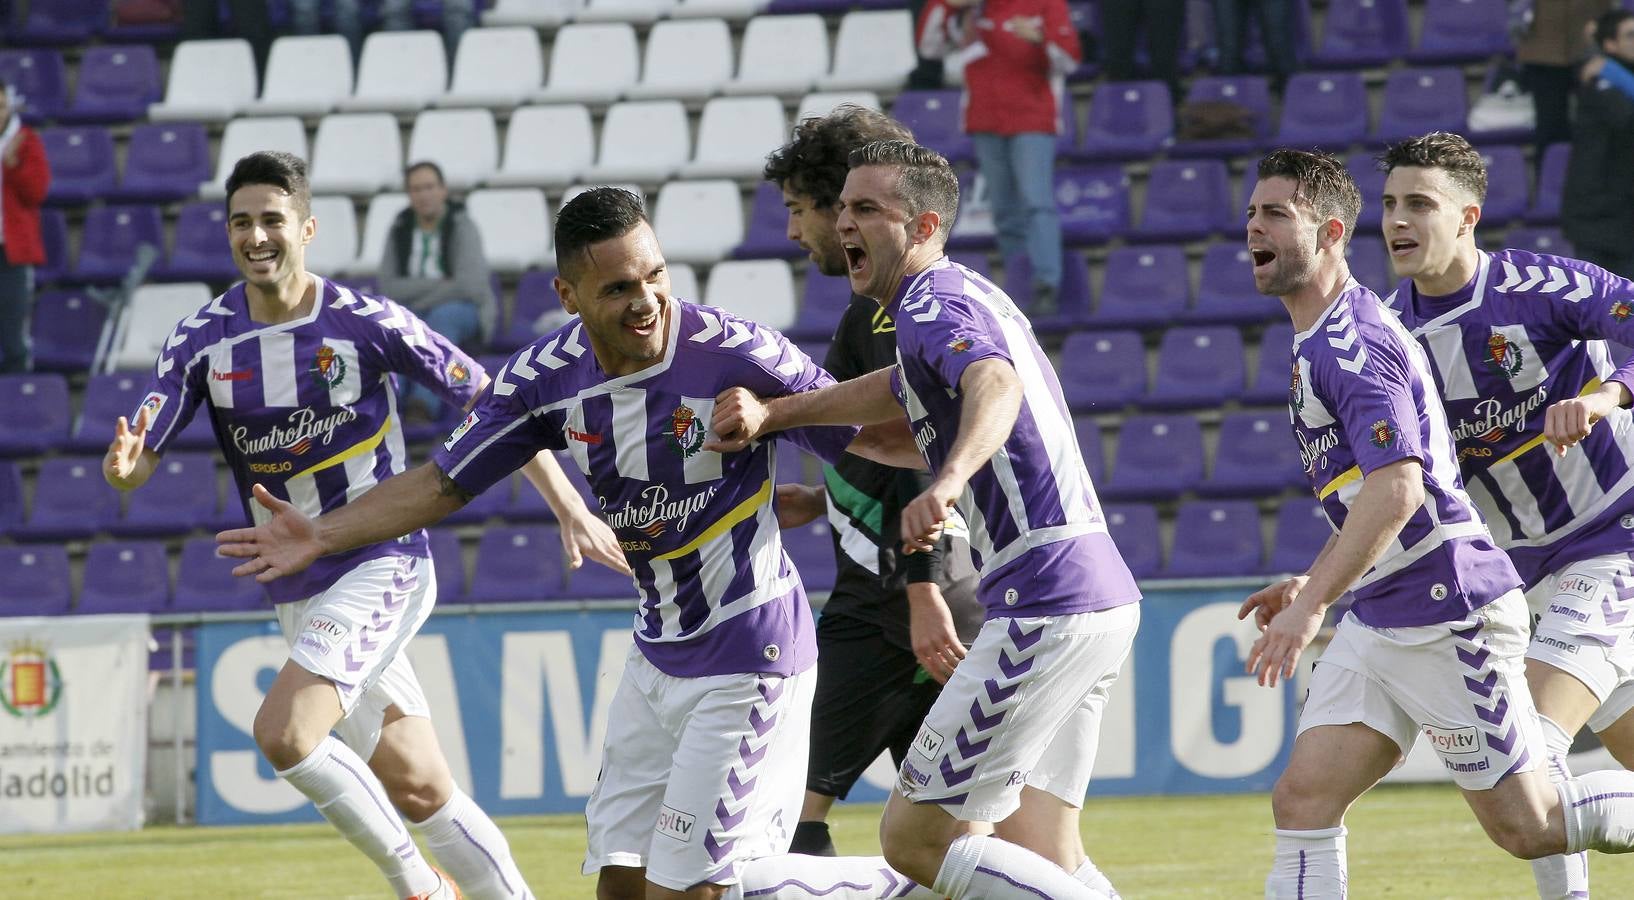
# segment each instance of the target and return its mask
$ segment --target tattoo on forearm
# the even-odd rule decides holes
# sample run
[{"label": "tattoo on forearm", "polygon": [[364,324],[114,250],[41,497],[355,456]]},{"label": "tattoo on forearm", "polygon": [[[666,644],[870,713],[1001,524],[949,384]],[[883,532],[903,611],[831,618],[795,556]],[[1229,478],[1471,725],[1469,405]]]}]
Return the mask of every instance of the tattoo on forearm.
[{"label": "tattoo on forearm", "polygon": [[440,495],[457,498],[462,505],[470,502],[476,496],[460,486],[450,477],[439,469],[438,474]]}]

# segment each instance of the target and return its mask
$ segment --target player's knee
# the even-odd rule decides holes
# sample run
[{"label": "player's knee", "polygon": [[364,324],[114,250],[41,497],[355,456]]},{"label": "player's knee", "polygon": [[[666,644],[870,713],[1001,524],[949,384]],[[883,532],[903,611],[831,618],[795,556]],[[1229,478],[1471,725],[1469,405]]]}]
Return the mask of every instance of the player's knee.
[{"label": "player's knee", "polygon": [[603,867],[599,873],[596,890],[596,900],[645,900],[647,883],[642,869],[622,867]]},{"label": "player's knee", "polygon": [[887,816],[881,823],[880,834],[882,853],[889,865],[898,872],[908,876],[921,884],[930,884],[935,878],[948,848],[926,830],[907,827],[902,819]]},{"label": "player's knee", "polygon": [[448,800],[452,793],[452,783],[433,768],[408,767],[385,772],[377,772],[391,802],[411,822],[422,822],[434,815]]},{"label": "player's knee", "polygon": [[1318,784],[1311,783],[1292,772],[1286,772],[1277,780],[1272,793],[1272,806],[1274,820],[1278,828],[1299,830],[1331,827],[1343,813],[1342,807],[1335,811],[1331,800],[1324,795]]},{"label": "player's knee", "polygon": [[1546,822],[1518,821],[1497,821],[1483,824],[1490,839],[1497,846],[1518,859],[1529,860],[1555,855],[1565,851],[1564,835],[1552,833]]},{"label": "player's knee", "polygon": [[307,735],[287,714],[270,710],[264,704],[257,713],[252,726],[252,735],[258,747],[266,759],[278,770],[287,770],[298,764],[322,741],[322,735]]}]

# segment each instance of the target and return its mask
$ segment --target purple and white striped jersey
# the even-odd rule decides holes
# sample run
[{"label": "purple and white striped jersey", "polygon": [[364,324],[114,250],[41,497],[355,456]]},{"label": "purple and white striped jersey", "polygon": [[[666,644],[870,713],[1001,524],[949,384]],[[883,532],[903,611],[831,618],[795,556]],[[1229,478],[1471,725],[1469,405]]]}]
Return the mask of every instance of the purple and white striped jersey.
[{"label": "purple and white striped jersey", "polygon": [[1615,366],[1605,341],[1634,346],[1634,284],[1587,262],[1514,250],[1480,254],[1478,270],[1470,283],[1447,297],[1423,296],[1408,279],[1385,301],[1427,351],[1451,426],[1468,492],[1481,510],[1497,543],[1507,550],[1528,587],[1570,563],[1603,554],[1634,552],[1634,419],[1627,408],[1616,409],[1575,448],[1560,457],[1544,439],[1545,411],[1551,403],[1598,390],[1608,380],[1634,386],[1634,359]]},{"label": "purple and white striped jersey", "polygon": [[[618,535],[642,599],[633,624],[638,647],[657,668],[672,676],[689,677],[749,672],[792,675],[813,665],[816,650],[810,610],[800,578],[782,547],[774,505],[777,440],[762,440],[742,452],[722,454],[701,449],[719,392],[741,385],[760,396],[780,396],[833,384],[832,378],[778,333],[726,312],[676,300],[672,306],[663,358],[656,364],[633,374],[610,378],[601,368],[577,319],[515,354],[495,378],[494,385],[434,456],[434,462],[461,487],[477,494],[527,461],[540,449],[567,450],[588,480],[606,521]],[[850,426],[802,428],[779,433],[827,461],[836,461],[858,431]]]},{"label": "purple and white striped jersey", "polygon": [[1410,457],[1421,463],[1424,498],[1387,550],[1352,587],[1355,615],[1373,627],[1407,627],[1457,620],[1521,585],[1511,562],[1492,542],[1486,527],[1460,482],[1453,443],[1424,353],[1394,316],[1387,314],[1377,296],[1353,280],[1310,329],[1294,336],[1289,413],[1307,475],[1335,532],[1342,527],[1368,473]]},{"label": "purple and white striped jersey", "polygon": [[[203,402],[208,408],[219,446],[231,470],[247,515],[259,524],[270,516],[251,497],[251,485],[259,483],[312,518],[338,508],[404,468],[407,456],[389,374],[410,376],[459,406],[468,402],[485,374],[478,364],[400,305],[315,277],[316,302],[307,317],[270,326],[251,319],[244,283],[237,284],[176,326],[157,361],[154,377],[141,404],[149,413],[148,448],[162,454]],[[275,604],[317,595],[362,561],[393,555],[427,556],[425,532],[418,531],[399,539],[320,558],[305,571],[266,585]]]},{"label": "purple and white striped jersey", "polygon": [[896,321],[898,360],[892,384],[910,419],[916,442],[932,473],[939,470],[954,445],[961,417],[960,377],[972,362],[990,357],[1005,360],[1014,368],[1024,389],[1018,418],[1003,446],[971,479],[957,505],[968,525],[971,550],[982,576],[977,593],[990,617],[1061,615],[1106,609],[1138,601],[1141,594],[1112,540],[1081,453],[1053,366],[1032,335],[1031,325],[1004,292],[978,273],[945,258],[907,279],[885,311]]}]

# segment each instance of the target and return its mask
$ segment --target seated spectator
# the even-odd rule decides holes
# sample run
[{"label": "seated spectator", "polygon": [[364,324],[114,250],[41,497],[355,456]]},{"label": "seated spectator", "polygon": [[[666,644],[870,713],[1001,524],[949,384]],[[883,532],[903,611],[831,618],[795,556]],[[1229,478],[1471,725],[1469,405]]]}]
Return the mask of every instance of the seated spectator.
[{"label": "seated spectator", "polygon": [[1577,117],[1573,130],[1571,162],[1562,194],[1562,228],[1579,256],[1625,278],[1634,278],[1634,99],[1621,85],[1629,85],[1634,67],[1634,12],[1617,10],[1603,14],[1597,21],[1594,35],[1600,54],[1585,64],[1577,94]]},{"label": "seated spectator", "polygon": [[[377,274],[381,293],[413,310],[432,328],[467,351],[478,349],[492,334],[497,315],[497,302],[491,290],[489,267],[484,256],[480,232],[461,204],[450,202],[441,168],[431,161],[419,161],[405,170],[405,188],[411,204],[393,222]],[[405,419],[436,420],[441,414],[440,401],[416,383],[406,386],[403,397]]]}]

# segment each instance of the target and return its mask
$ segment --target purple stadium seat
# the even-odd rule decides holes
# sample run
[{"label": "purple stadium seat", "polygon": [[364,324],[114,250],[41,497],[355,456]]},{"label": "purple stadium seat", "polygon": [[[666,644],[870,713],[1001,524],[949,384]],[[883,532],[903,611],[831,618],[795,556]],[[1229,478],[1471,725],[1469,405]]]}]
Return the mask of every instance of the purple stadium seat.
[{"label": "purple stadium seat", "polygon": [[1265,572],[1276,574],[1306,572],[1333,532],[1331,525],[1316,499],[1312,497],[1301,497],[1283,501],[1277,513],[1272,546]]},{"label": "purple stadium seat", "polygon": [[1269,82],[1264,76],[1202,76],[1194,80],[1186,97],[1186,104],[1227,102],[1237,104],[1252,113],[1254,137],[1248,138],[1191,140],[1176,140],[1169,150],[1171,157],[1226,157],[1251,153],[1270,140],[1272,123],[1272,108]]},{"label": "purple stadium seat", "polygon": [[511,492],[515,484],[507,478],[496,483],[455,512],[444,518],[443,523],[449,525],[482,524],[490,518],[502,516],[511,502]]},{"label": "purple stadium seat", "polygon": [[35,371],[74,373],[87,371],[92,363],[97,343],[107,315],[107,308],[83,292],[48,290],[37,294],[31,321],[32,353]]},{"label": "purple stadium seat", "polygon": [[1367,90],[1359,73],[1335,72],[1304,72],[1292,75],[1285,90],[1282,116],[1276,139],[1276,144],[1297,148],[1342,149],[1365,138],[1368,128]]},{"label": "purple stadium seat", "polygon": [[793,563],[807,592],[829,591],[833,588],[836,578],[836,566],[832,533],[826,519],[820,518],[811,523],[794,529],[782,529],[781,534],[784,549]]},{"label": "purple stadium seat", "polygon": [[40,211],[41,223],[41,235],[47,261],[45,265],[34,267],[34,278],[39,285],[51,285],[65,280],[69,263],[68,243],[66,217],[62,210],[46,208]]},{"label": "purple stadium seat", "polygon": [[1028,315],[1036,331],[1051,332],[1068,330],[1085,322],[1089,315],[1092,301],[1088,264],[1083,255],[1069,247],[1064,247],[1062,255],[1062,273],[1055,312],[1045,315],[1034,309],[1034,293],[1031,260],[1024,254],[1006,259],[1004,263],[1004,290]]},{"label": "purple stadium seat", "polygon": [[113,139],[108,129],[96,126],[44,128],[39,134],[51,169],[51,178],[46,202],[59,205],[80,205],[110,195],[118,180]]},{"label": "purple stadium seat", "polygon": [[974,159],[973,140],[965,133],[961,119],[961,90],[908,90],[899,94],[892,107],[891,115],[911,130],[917,143],[932,148],[953,162],[969,162]]},{"label": "purple stadium seat", "polygon": [[1310,62],[1313,67],[1362,67],[1381,66],[1406,54],[1408,39],[1408,25],[1405,0],[1330,0],[1326,8],[1324,39]]},{"label": "purple stadium seat", "polygon": [[540,335],[534,324],[546,312],[561,310],[560,300],[553,285],[555,270],[530,270],[522,275],[518,282],[506,324],[490,343],[493,348],[510,354],[531,342]]},{"label": "purple stadium seat", "polygon": [[1396,283],[1388,261],[1384,238],[1370,234],[1351,238],[1346,247],[1347,263],[1352,276],[1361,284],[1373,290],[1381,296],[1387,295]]},{"label": "purple stadium seat", "polygon": [[1418,44],[1408,54],[1408,60],[1417,63],[1470,62],[1483,60],[1493,55],[1509,53],[1512,42],[1507,31],[1508,15],[1505,0],[1425,0]]},{"label": "purple stadium seat", "polygon": [[85,386],[81,411],[65,449],[87,453],[104,452],[112,438],[118,416],[129,416],[141,398],[150,373],[144,372],[118,372],[91,375]]},{"label": "purple stadium seat", "polygon": [[1499,244],[1504,247],[1527,250],[1541,254],[1564,256],[1571,256],[1573,252],[1572,245],[1564,236],[1559,228],[1548,227],[1544,228],[1511,228]]},{"label": "purple stadium seat", "polygon": [[153,15],[156,11],[150,0],[114,0],[114,23],[104,30],[104,37],[111,42],[175,42],[182,34],[182,14],[179,8],[167,19],[161,19]]},{"label": "purple stadium seat", "polygon": [[1292,324],[1283,320],[1267,327],[1261,336],[1255,377],[1243,397],[1243,402],[1258,404],[1286,404],[1289,399],[1292,377],[1291,358],[1293,338]]},{"label": "purple stadium seat", "polygon": [[13,535],[21,540],[51,542],[88,538],[118,521],[120,503],[119,493],[104,480],[100,468],[100,457],[51,457],[42,462],[36,476],[32,510],[27,525]]},{"label": "purple stadium seat", "polygon": [[84,579],[75,613],[92,614],[166,611],[170,597],[168,566],[164,545],[156,541],[97,542],[88,548],[84,569]]},{"label": "purple stadium seat", "polygon": [[1355,228],[1355,233],[1376,235],[1380,233],[1382,217],[1382,197],[1386,174],[1379,169],[1372,153],[1365,151],[1350,153],[1346,158],[1346,168],[1357,185],[1363,200]]},{"label": "purple stadium seat", "polygon": [[769,182],[762,182],[757,188],[743,242],[733,250],[732,257],[736,259],[789,258],[803,255],[804,251],[786,237],[788,217],[780,188]]},{"label": "purple stadium seat", "polygon": [[567,596],[577,599],[626,599],[638,602],[640,595],[632,579],[599,563],[586,559],[579,569],[568,571]]},{"label": "purple stadium seat", "polygon": [[10,39],[19,45],[68,45],[83,44],[110,23],[109,0],[47,0],[30,3],[28,16],[22,27],[12,32]]},{"label": "purple stadium seat", "polygon": [[1162,549],[1158,515],[1155,507],[1138,503],[1123,504],[1106,504],[1103,509],[1108,525],[1109,533],[1135,579],[1145,579],[1157,576],[1162,567]]},{"label": "purple stadium seat", "polygon": [[564,565],[559,537],[554,527],[541,525],[528,526],[494,527],[486,529],[479,544],[476,565],[468,593],[468,601],[475,603],[524,602],[560,598],[565,588]]},{"label": "purple stadium seat", "polygon": [[1067,336],[1058,359],[1058,375],[1066,402],[1074,410],[1109,412],[1138,401],[1146,391],[1146,372],[1145,349],[1140,335],[1133,331],[1106,331],[1102,332],[1077,332]]},{"label": "purple stadium seat", "polygon": [[519,470],[511,476],[511,499],[502,512],[505,521],[514,524],[537,522],[555,522],[555,514],[549,504],[527,478]]},{"label": "purple stadium seat", "polygon": [[1104,451],[1099,427],[1092,415],[1078,415],[1073,418],[1075,435],[1081,454],[1093,482],[1099,483],[1103,478],[1105,470]]},{"label": "purple stadium seat", "polygon": [[[845,310],[850,305],[851,289],[847,278],[835,276],[826,276],[820,273],[814,263],[809,263],[805,271],[803,292],[797,320],[787,333],[797,340],[807,339],[826,340],[832,337]],[[822,358],[814,356],[820,364]]]},{"label": "purple stadium seat", "polygon": [[1225,162],[1221,160],[1164,160],[1152,164],[1147,184],[1144,208],[1139,225],[1127,238],[1146,241],[1180,241],[1197,239],[1225,231],[1241,221],[1232,197],[1231,181]]},{"label": "purple stadium seat", "polygon": [[1101,495],[1112,500],[1143,500],[1171,498],[1191,489],[1202,480],[1204,455],[1200,428],[1196,419],[1188,414],[1174,415],[1136,415],[1126,420],[1119,432],[1111,476],[1100,489]]},{"label": "purple stadium seat", "polygon": [[1073,155],[1086,160],[1118,160],[1144,158],[1155,155],[1174,140],[1173,102],[1167,85],[1161,81],[1104,82],[1094,93],[1080,145]]},{"label": "purple stadium seat", "polygon": [[1546,150],[1538,178],[1536,191],[1532,205],[1524,219],[1530,224],[1553,224],[1559,221],[1561,200],[1566,172],[1571,153],[1571,144],[1562,142],[1550,145]]},{"label": "purple stadium seat", "polygon": [[200,183],[212,178],[212,160],[205,125],[192,123],[141,124],[134,128],[129,139],[123,177],[112,198],[124,202],[167,202],[191,197],[197,193]]},{"label": "purple stadium seat", "polygon": [[[151,245],[162,257],[164,245],[164,233],[159,209],[153,206],[131,205],[106,205],[92,208],[88,214],[82,233],[80,252],[73,273],[75,280],[94,283],[108,283],[120,281],[134,265],[138,247],[143,244]],[[225,246],[224,230],[220,236]]]},{"label": "purple stadium seat", "polygon": [[1382,108],[1375,136],[1380,142],[1390,142],[1434,131],[1460,131],[1467,120],[1468,108],[1465,80],[1462,70],[1450,68],[1401,69],[1390,72],[1385,83]]},{"label": "purple stadium seat", "polygon": [[1207,496],[1260,496],[1273,495],[1304,484],[1298,445],[1290,431],[1286,411],[1271,412],[1239,412],[1226,414],[1221,422],[1212,471],[1207,479],[1197,487],[1197,493]]},{"label": "purple stadium seat", "polygon": [[1162,409],[1215,406],[1236,398],[1243,391],[1246,366],[1240,330],[1233,326],[1217,327],[1178,327],[1169,329],[1163,336],[1158,352],[1156,375],[1150,391],[1141,402],[1145,408]]},{"label": "purple stadium seat", "polygon": [[24,121],[33,124],[55,119],[67,101],[67,81],[66,68],[61,52],[53,49],[0,49],[0,77],[15,89],[19,97],[20,112]]},{"label": "purple stadium seat", "polygon": [[1285,315],[1285,309],[1277,298],[1261,295],[1254,286],[1251,260],[1245,245],[1232,241],[1212,244],[1205,251],[1201,269],[1200,284],[1196,304],[1188,316],[1191,321],[1202,323],[1255,323],[1275,319]]},{"label": "purple stadium seat", "polygon": [[9,534],[22,526],[25,509],[25,497],[21,475],[15,464],[9,461],[0,460],[0,534]]},{"label": "purple stadium seat", "polygon": [[1178,319],[1189,304],[1191,292],[1185,250],[1178,245],[1119,246],[1109,252],[1105,263],[1103,285],[1098,304],[1088,321],[1095,327],[1111,327],[1124,326],[1142,328],[1163,326]]},{"label": "purple stadium seat", "polygon": [[184,534],[195,529],[214,528],[219,522],[219,486],[213,457],[207,454],[176,452],[166,454],[143,490],[131,492],[125,518],[109,527],[110,533],[125,537],[160,537]]},{"label": "purple stadium seat", "polygon": [[218,556],[214,537],[201,537],[185,540],[180,556],[173,598],[173,609],[177,611],[238,611],[268,609],[271,605],[262,587],[251,577],[234,577],[230,572],[242,561]]},{"label": "purple stadium seat", "polygon": [[71,411],[67,381],[62,374],[0,375],[0,407],[7,412],[0,420],[0,456],[32,456],[56,449],[67,443]]},{"label": "purple stadium seat", "polygon": [[158,58],[150,45],[133,44],[129,45],[100,45],[86,48],[79,62],[76,91],[72,102],[58,117],[65,122],[123,122],[146,118],[148,105],[163,99]]},{"label": "purple stadium seat", "polygon": [[451,528],[436,528],[428,532],[431,553],[436,576],[437,600],[439,604],[464,602],[465,594],[465,571],[462,551],[457,532]]},{"label": "purple stadium seat", "polygon": [[226,214],[222,203],[218,201],[197,201],[183,206],[177,215],[174,246],[167,261],[154,265],[153,276],[158,280],[181,281],[229,282],[237,279],[238,271],[234,262],[225,224]]},{"label": "purple stadium seat", "polygon": [[66,547],[59,545],[37,545],[0,546],[0,617],[62,615],[68,613],[71,599],[70,571]]},{"label": "purple stadium seat", "polygon": [[1127,229],[1130,217],[1128,179],[1119,165],[1056,168],[1055,177],[1055,195],[1064,241],[1069,244],[1098,243],[1123,234]]},{"label": "purple stadium seat", "polygon": [[1488,171],[1486,199],[1482,207],[1481,227],[1491,229],[1521,219],[1527,211],[1529,195],[1528,186],[1530,169],[1519,146],[1493,145],[1481,150]]},{"label": "purple stadium seat", "polygon": [[1177,510],[1172,550],[1164,574],[1169,577],[1225,577],[1250,575],[1258,572],[1264,554],[1257,508],[1252,501],[1200,501],[1184,501]]}]

